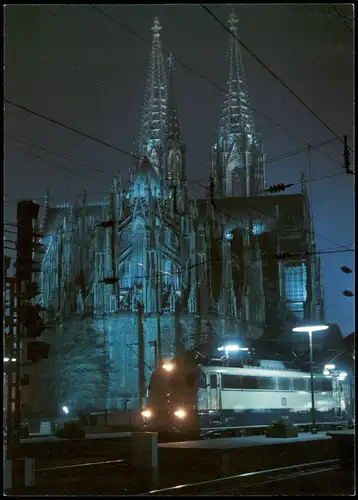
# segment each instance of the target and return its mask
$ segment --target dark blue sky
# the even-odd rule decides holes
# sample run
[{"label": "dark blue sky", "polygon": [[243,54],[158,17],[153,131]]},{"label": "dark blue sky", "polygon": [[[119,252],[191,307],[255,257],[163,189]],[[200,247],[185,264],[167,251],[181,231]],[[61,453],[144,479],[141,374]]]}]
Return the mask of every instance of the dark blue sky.
[{"label": "dark blue sky", "polygon": [[[131,152],[138,133],[147,75],[150,47],[88,6],[6,6],[5,11],[5,98],[16,102]],[[353,146],[353,40],[351,32],[330,6],[307,5],[238,5],[236,9],[241,39],[307,103],[338,135],[347,134]],[[119,170],[126,181],[129,162],[128,157],[8,105],[5,112],[5,220],[15,221],[17,199],[36,197],[41,204],[47,187],[54,204],[80,197],[86,188],[91,200],[102,197],[113,175]],[[103,6],[106,12],[150,41],[153,18],[158,15],[163,28],[161,33],[164,51],[173,55],[223,89],[227,76],[227,58],[228,34],[203,9],[195,5]],[[262,66],[243,50],[243,55],[252,107],[269,117],[269,122],[256,112],[254,118],[263,138],[267,159],[305,146],[304,140],[313,145],[335,137],[282,87]],[[206,178],[209,174],[211,148],[217,125],[222,97],[219,90],[176,63],[175,83],[183,136],[188,148],[187,164],[189,180]],[[341,175],[309,183],[318,250],[354,244],[354,178]],[[354,274],[344,275],[339,268],[344,264],[354,270],[354,252],[322,254],[327,321],[339,323],[345,335],[354,330],[354,301],[342,295],[344,289],[354,289]],[[298,182],[302,170],[309,177],[308,156],[306,152],[267,164],[266,175],[268,184]],[[342,144],[337,140],[320,150],[332,157],[333,161],[314,150],[311,155],[311,172],[313,178],[342,172]],[[230,7],[210,5],[213,12],[226,24],[230,11]],[[352,6],[336,5],[352,27]],[[83,177],[55,166],[54,162],[82,174]],[[276,122],[288,129],[297,139],[282,131]],[[70,159],[65,160],[38,148],[43,148]],[[206,193],[198,189],[192,194],[202,196]],[[89,168],[88,165],[104,171],[107,175]],[[45,162],[34,155],[53,162]]]}]

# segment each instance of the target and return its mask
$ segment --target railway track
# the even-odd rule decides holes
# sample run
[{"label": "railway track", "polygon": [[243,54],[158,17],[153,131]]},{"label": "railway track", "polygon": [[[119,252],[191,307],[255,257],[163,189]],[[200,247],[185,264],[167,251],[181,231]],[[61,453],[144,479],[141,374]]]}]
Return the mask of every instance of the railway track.
[{"label": "railway track", "polygon": [[253,488],[258,489],[265,487],[270,484],[277,483],[284,481],[291,481],[295,479],[324,473],[338,471],[339,467],[338,460],[332,460],[328,461],[327,460],[325,465],[321,463],[315,464],[303,464],[296,466],[290,471],[282,471],[272,472],[272,474],[258,481],[253,482],[252,479],[246,482],[244,482],[235,486],[231,486],[227,488],[222,488],[210,492],[210,495],[217,496],[225,494],[227,495],[247,492],[247,494],[251,494],[249,490]]},{"label": "railway track", "polygon": [[201,496],[202,495],[211,495],[215,496],[225,494],[239,494],[252,488],[257,488],[262,487],[271,483],[276,483],[282,481],[286,481],[310,475],[335,471],[339,470],[339,459],[334,459],[323,461],[306,463],[297,465],[256,471],[195,483],[178,485],[173,487],[149,491],[146,495],[154,496],[189,495]]},{"label": "railway track", "polygon": [[129,459],[118,459],[116,460],[97,461],[85,462],[80,462],[72,464],[68,464],[50,467],[35,469],[35,473],[42,473],[40,474],[51,472],[57,472],[66,471],[70,469],[78,469],[86,467],[91,467],[105,465],[110,465],[119,464],[128,465]]}]

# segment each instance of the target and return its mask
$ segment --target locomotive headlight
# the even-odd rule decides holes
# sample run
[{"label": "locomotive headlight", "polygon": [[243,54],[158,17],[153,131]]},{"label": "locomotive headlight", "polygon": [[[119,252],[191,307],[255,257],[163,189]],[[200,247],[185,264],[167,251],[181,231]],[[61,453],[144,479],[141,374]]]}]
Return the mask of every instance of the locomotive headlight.
[{"label": "locomotive headlight", "polygon": [[167,363],[163,363],[162,368],[166,371],[170,372],[173,371],[174,367],[174,364],[169,362],[165,362]]},{"label": "locomotive headlight", "polygon": [[185,419],[187,415],[187,412],[184,410],[180,408],[178,409],[174,412],[174,416],[178,418],[179,419]]},{"label": "locomotive headlight", "polygon": [[146,409],[141,412],[142,417],[148,419],[152,416],[152,414],[151,410],[147,409]]}]

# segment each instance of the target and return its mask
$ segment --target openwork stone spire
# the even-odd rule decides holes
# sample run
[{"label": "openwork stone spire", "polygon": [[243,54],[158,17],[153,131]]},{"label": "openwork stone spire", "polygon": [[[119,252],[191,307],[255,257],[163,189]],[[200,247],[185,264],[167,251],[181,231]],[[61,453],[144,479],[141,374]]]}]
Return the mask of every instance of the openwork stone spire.
[{"label": "openwork stone spire", "polygon": [[168,87],[160,36],[161,27],[157,16],[154,20],[152,28],[153,36],[145,98],[142,116],[140,137],[138,150],[139,156],[147,156],[153,166],[159,173],[160,167],[160,159],[159,151],[163,146],[167,129],[167,101]]},{"label": "openwork stone spire", "polygon": [[229,36],[228,57],[229,69],[228,73],[227,87],[221,111],[217,139],[213,149],[213,173],[218,195],[225,196],[248,196],[262,194],[264,187],[264,160],[261,141],[255,130],[251,112],[247,86],[239,41],[234,37],[238,37],[237,20],[234,12],[232,12],[229,21],[229,28],[231,32]]},{"label": "openwork stone spire", "polygon": [[[254,129],[249,100],[248,91],[240,47],[240,44],[234,36],[229,36],[228,55],[229,71],[227,83],[227,90],[222,108],[220,120],[219,131],[220,135],[232,134],[239,135],[247,135],[250,142],[254,137]],[[230,16],[229,23],[230,31],[236,36],[238,36],[237,21],[234,11]]]}]

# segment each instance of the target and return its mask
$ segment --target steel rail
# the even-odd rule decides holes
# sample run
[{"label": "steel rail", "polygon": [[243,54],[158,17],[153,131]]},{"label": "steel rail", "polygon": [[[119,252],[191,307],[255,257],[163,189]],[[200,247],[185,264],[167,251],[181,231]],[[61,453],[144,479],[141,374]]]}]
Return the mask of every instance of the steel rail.
[{"label": "steel rail", "polygon": [[98,465],[102,465],[120,463],[127,463],[129,459],[119,459],[115,460],[99,461],[74,464],[72,464],[58,466],[39,469],[35,469],[35,472],[54,472],[65,469],[77,468],[93,466]]},{"label": "steel rail", "polygon": [[339,459],[331,459],[331,460],[312,462],[290,466],[281,467],[273,469],[266,469],[258,471],[248,472],[226,477],[203,481],[196,483],[192,483],[184,484],[162,489],[152,490],[146,493],[134,496],[160,495],[161,494],[170,493],[174,494],[183,490],[197,487],[214,485],[236,480],[240,480],[242,479],[261,476],[265,474],[294,470],[301,467],[309,467],[321,465],[335,464],[339,464]]},{"label": "steel rail", "polygon": [[236,492],[239,487],[241,489],[258,487],[263,485],[287,480],[291,480],[300,477],[321,473],[332,471],[339,470],[339,465],[332,465],[331,467],[321,468],[316,469],[307,471],[296,472],[286,474],[270,479],[266,481],[261,481],[254,483],[248,483],[246,484],[210,492],[210,495],[220,495],[225,494],[231,492]]}]

